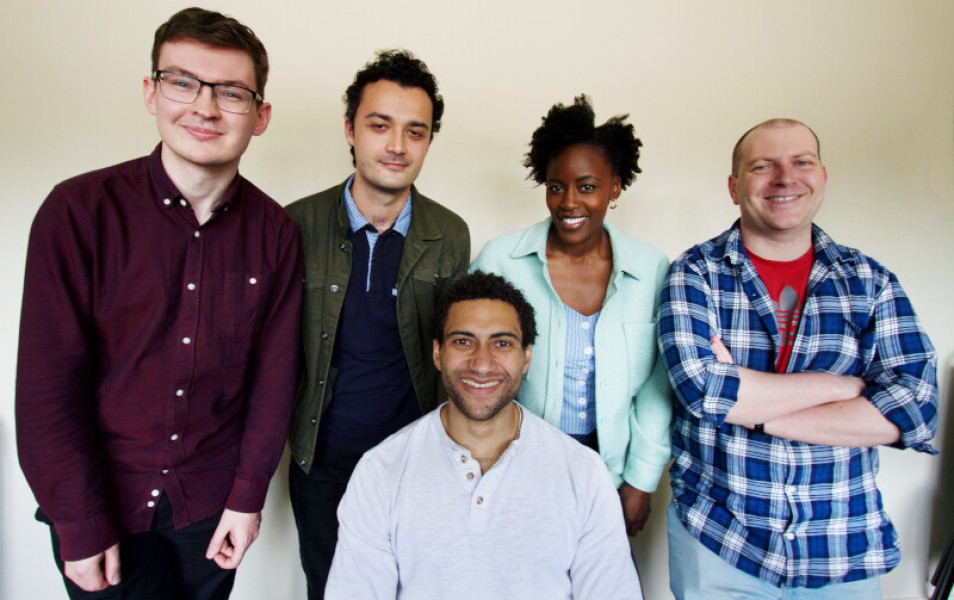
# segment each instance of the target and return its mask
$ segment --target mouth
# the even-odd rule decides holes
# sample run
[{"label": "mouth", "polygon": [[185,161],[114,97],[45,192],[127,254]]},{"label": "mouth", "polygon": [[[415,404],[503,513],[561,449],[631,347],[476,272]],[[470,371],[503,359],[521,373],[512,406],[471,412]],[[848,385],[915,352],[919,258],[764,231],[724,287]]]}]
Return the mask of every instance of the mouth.
[{"label": "mouth", "polygon": [[481,383],[473,379],[467,378],[462,378],[461,381],[463,384],[473,388],[482,390],[491,389],[501,384],[501,380],[495,380]]},{"label": "mouth", "polygon": [[408,161],[390,159],[378,161],[385,168],[391,170],[402,170],[406,169],[409,165]]},{"label": "mouth", "polygon": [[214,130],[201,127],[187,126],[182,127],[193,137],[202,141],[207,141],[217,139],[223,135],[221,132]]},{"label": "mouth", "polygon": [[802,196],[799,195],[792,195],[788,196],[769,196],[764,198],[773,203],[783,203],[790,202],[796,200]]},{"label": "mouth", "polygon": [[578,227],[589,218],[585,216],[562,216],[558,218],[558,219],[563,226],[568,229],[572,229]]}]

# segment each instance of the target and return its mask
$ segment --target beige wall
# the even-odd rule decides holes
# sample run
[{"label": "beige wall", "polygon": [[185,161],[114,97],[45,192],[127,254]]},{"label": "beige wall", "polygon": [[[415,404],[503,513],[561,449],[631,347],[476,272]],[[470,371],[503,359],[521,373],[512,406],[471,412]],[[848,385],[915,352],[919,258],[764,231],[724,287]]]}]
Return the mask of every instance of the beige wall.
[{"label": "beige wall", "polygon": [[[406,46],[424,58],[440,79],[448,110],[419,182],[421,189],[461,214],[472,226],[475,253],[487,239],[525,226],[545,216],[542,190],[531,187],[520,164],[530,134],[549,105],[584,91],[592,96],[599,118],[629,112],[644,143],[643,174],[608,217],[625,232],[659,247],[671,257],[726,228],[737,214],[724,189],[732,144],[744,129],[770,116],[790,116],[809,122],[820,135],[830,176],[827,201],[817,220],[838,241],[861,248],[897,272],[939,350],[944,420],[950,421],[950,377],[954,362],[954,333],[951,326],[954,162],[952,120],[954,92],[954,3],[936,0],[807,2],[800,3],[687,0],[682,2],[521,0],[470,2],[328,2],[236,0],[205,5],[231,14],[253,27],[268,47],[273,67],[267,94],[275,113],[267,134],[252,143],[241,171],[283,204],[338,182],[350,172],[349,156],[343,139],[341,95],[353,74],[379,47]],[[141,103],[141,79],[149,70],[148,54],[155,27],[187,2],[12,0],[0,12],[0,127],[0,241],[4,286],[0,298],[0,504],[0,599],[62,597],[44,528],[30,519],[35,504],[16,463],[13,418],[15,353],[25,245],[32,216],[52,185],[66,177],[148,153],[159,138]],[[885,598],[924,598],[931,530],[942,523],[950,536],[953,520],[933,520],[932,510],[954,504],[951,477],[941,479],[942,459],[886,449],[879,482],[901,534],[904,556],[901,566],[883,580]],[[240,570],[234,599],[304,597],[284,471],[273,482],[261,538]],[[665,481],[656,496],[649,530],[639,536],[638,553],[648,598],[669,598],[664,515],[668,495]]]}]

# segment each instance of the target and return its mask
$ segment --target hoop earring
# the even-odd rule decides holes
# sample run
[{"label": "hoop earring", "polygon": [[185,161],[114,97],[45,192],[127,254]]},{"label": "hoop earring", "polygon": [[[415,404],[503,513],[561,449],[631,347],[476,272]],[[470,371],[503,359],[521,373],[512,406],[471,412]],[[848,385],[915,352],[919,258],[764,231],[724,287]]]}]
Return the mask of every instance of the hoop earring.
[{"label": "hoop earring", "polygon": [[609,208],[612,209],[616,209],[618,205],[617,199],[615,198],[614,198],[610,200],[609,204]]}]

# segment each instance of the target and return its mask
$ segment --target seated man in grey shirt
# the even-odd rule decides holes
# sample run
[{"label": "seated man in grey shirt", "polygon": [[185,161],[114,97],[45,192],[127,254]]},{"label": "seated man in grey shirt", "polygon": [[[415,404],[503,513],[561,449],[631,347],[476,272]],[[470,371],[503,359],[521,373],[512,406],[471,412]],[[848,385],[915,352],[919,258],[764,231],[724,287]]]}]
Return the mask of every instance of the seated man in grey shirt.
[{"label": "seated man in grey shirt", "polygon": [[450,401],[390,437],[361,458],[339,508],[340,534],[326,591],[327,599],[374,598],[642,598],[639,579],[633,563],[614,486],[598,455],[527,411],[514,401],[531,360],[531,346],[536,335],[533,310],[519,291],[501,277],[477,272],[455,282],[437,305],[432,326],[434,363],[439,370]]}]

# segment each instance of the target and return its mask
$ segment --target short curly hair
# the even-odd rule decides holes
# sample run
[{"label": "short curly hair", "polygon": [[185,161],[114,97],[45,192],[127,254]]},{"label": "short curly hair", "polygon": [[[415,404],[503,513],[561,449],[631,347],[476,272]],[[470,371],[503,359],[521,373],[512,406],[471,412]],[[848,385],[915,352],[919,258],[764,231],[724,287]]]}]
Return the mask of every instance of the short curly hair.
[{"label": "short curly hair", "polygon": [[432,104],[431,140],[440,129],[444,106],[444,101],[438,90],[438,82],[425,63],[408,50],[391,49],[378,51],[376,60],[368,63],[356,74],[352,83],[345,91],[344,100],[346,106],[345,117],[353,123],[365,86],[380,80],[388,80],[406,88],[421,88],[426,92]]},{"label": "short curly hair", "polygon": [[509,281],[498,275],[477,270],[455,281],[436,303],[431,322],[431,337],[443,345],[444,339],[444,332],[450,309],[456,303],[471,300],[499,300],[509,304],[516,310],[521,330],[521,343],[524,349],[530,347],[534,342],[537,335],[534,310],[521,291],[515,288]]},{"label": "short curly hair", "polygon": [[588,97],[583,93],[575,98],[572,106],[566,106],[561,103],[552,106],[540,125],[534,132],[523,165],[530,170],[528,177],[540,185],[546,182],[548,163],[568,147],[577,144],[591,144],[600,150],[611,165],[613,174],[619,176],[622,189],[626,189],[641,171],[638,163],[642,141],[635,136],[634,126],[626,121],[628,114],[614,116],[602,125],[595,126],[595,114]]}]

